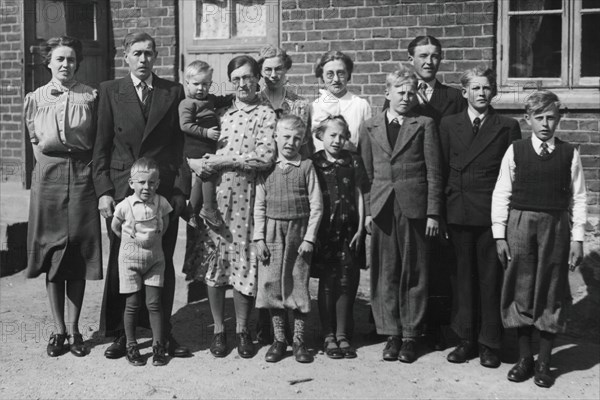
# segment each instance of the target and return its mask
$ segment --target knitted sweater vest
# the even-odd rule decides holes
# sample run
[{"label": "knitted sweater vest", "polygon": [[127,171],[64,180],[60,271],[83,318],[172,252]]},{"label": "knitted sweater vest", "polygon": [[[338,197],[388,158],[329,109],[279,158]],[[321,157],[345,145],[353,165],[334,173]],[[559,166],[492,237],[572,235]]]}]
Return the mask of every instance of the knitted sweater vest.
[{"label": "knitted sweater vest", "polygon": [[266,198],[266,216],[271,219],[288,220],[309,217],[310,213],[310,209],[307,184],[307,178],[311,160],[302,160],[299,167],[288,165],[283,169],[276,165],[265,180]]}]

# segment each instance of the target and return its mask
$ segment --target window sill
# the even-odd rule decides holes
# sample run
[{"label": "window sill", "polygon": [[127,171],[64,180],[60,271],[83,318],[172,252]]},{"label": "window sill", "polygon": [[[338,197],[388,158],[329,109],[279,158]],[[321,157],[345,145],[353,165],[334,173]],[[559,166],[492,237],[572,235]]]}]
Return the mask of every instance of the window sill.
[{"label": "window sill", "polygon": [[[564,108],[571,109],[600,109],[600,89],[596,88],[584,89],[560,89],[547,89],[557,94]],[[523,110],[525,102],[528,97],[534,90],[510,87],[499,87],[498,93],[492,102],[493,107],[499,110]]]}]

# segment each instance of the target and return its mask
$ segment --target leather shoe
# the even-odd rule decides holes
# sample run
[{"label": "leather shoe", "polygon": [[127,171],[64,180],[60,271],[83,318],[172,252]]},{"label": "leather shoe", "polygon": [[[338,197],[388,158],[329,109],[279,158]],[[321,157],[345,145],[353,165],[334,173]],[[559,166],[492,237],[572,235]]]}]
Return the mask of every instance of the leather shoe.
[{"label": "leather shoe", "polygon": [[509,370],[507,377],[509,381],[516,382],[522,382],[528,379],[533,375],[534,369],[534,361],[532,356],[528,357],[522,358]]},{"label": "leather shoe", "polygon": [[402,340],[402,345],[398,355],[398,360],[405,363],[410,363],[414,362],[417,358],[416,345],[416,341],[412,339]]},{"label": "leather shoe", "polygon": [[225,357],[227,354],[227,345],[225,332],[221,332],[214,335],[210,348],[211,354],[216,357]]},{"label": "leather shoe", "polygon": [[68,344],[65,344],[65,340],[67,339],[67,334],[57,334],[53,333],[50,337],[47,347],[47,352],[48,356],[53,357],[57,357],[65,353],[67,349]]},{"label": "leather shoe", "polygon": [[188,348],[179,344],[170,333],[167,340],[166,352],[172,357],[184,358],[185,357],[191,357],[191,354]]},{"label": "leather shoe", "polygon": [[160,342],[156,342],[155,346],[153,346],[153,358],[152,365],[155,366],[163,366],[167,364],[168,360],[166,354],[166,350],[165,346],[161,343]]},{"label": "leather shoe", "polygon": [[328,336],[325,340],[323,350],[324,352],[329,358],[334,359],[340,359],[344,358],[344,356],[341,350],[338,346],[338,344],[333,336]]},{"label": "leather shoe", "polygon": [[549,363],[545,362],[541,362],[538,360],[535,365],[534,374],[534,382],[537,386],[545,388],[551,387],[554,383],[554,379],[550,372],[550,367]]},{"label": "leather shoe", "polygon": [[497,368],[502,364],[496,350],[480,343],[479,350],[480,364],[485,367],[490,368]]},{"label": "leather shoe", "polygon": [[119,335],[111,345],[104,351],[104,356],[109,359],[117,359],[122,357],[126,355],[127,350],[126,343],[126,337],[123,335]]},{"label": "leather shoe", "polygon": [[[347,339],[344,338],[339,340],[340,347],[340,350],[344,356],[344,358],[351,359],[356,358],[357,356],[356,350]],[[342,347],[341,345],[342,343],[346,344]]]},{"label": "leather shoe", "polygon": [[146,364],[146,360],[142,357],[139,351],[138,345],[139,344],[135,343],[128,346],[127,347],[126,354],[126,358],[129,363],[134,366],[143,366]]},{"label": "leather shoe", "polygon": [[314,359],[313,355],[309,352],[304,343],[305,342],[294,342],[292,346],[293,349],[293,353],[297,362],[302,363],[311,363],[315,360]]},{"label": "leather shoe", "polygon": [[402,343],[400,337],[395,336],[388,337],[386,345],[383,351],[383,359],[386,361],[397,361]]},{"label": "leather shoe", "polygon": [[78,357],[82,357],[86,355],[87,353],[82,336],[80,333],[75,333],[69,337],[73,341],[70,341],[70,352],[74,355]]},{"label": "leather shoe", "polygon": [[251,336],[247,331],[245,331],[236,334],[237,342],[237,348],[239,356],[243,358],[249,358],[253,357],[254,353],[254,347]]},{"label": "leather shoe", "polygon": [[466,340],[462,340],[460,344],[451,352],[448,354],[447,359],[449,362],[456,363],[463,363],[467,361],[475,356],[475,347],[473,342]]},{"label": "leather shoe", "polygon": [[286,342],[282,342],[275,340],[268,350],[265,356],[265,361],[274,363],[280,361],[284,357],[287,346]]}]

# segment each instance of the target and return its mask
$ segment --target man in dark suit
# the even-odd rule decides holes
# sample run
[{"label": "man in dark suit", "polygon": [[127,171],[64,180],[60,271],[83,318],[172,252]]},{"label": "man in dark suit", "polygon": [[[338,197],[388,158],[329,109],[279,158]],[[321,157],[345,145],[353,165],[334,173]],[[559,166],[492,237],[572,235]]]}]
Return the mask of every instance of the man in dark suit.
[{"label": "man in dark suit", "polygon": [[134,161],[142,156],[152,158],[159,164],[160,176],[160,185],[157,192],[168,199],[174,209],[168,228],[163,237],[163,249],[166,263],[162,301],[164,311],[167,352],[172,356],[186,356],[190,354],[186,348],[179,346],[171,334],[170,318],[173,306],[175,283],[173,257],[178,229],[178,218],[185,204],[185,199],[188,189],[184,181],[176,182],[183,159],[183,136],[179,126],[178,106],[184,95],[183,87],[179,84],[159,78],[152,71],[157,55],[154,38],[145,33],[131,33],[123,39],[124,57],[130,72],[126,77],[101,83],[97,135],[95,144],[93,169],[96,192],[99,197],[99,211],[106,220],[110,242],[110,252],[101,314],[100,329],[106,335],[116,335],[116,340],[105,352],[106,358],[118,358],[125,355],[126,345],[123,331],[123,315],[126,298],[119,293],[118,256],[120,241],[112,232],[110,225],[115,205],[130,193],[128,181],[130,168]]},{"label": "man in dark suit", "polygon": [[495,250],[496,246],[491,232],[491,198],[498,175],[502,158],[511,143],[521,138],[520,126],[516,120],[498,115],[489,104],[497,92],[495,72],[491,70],[479,67],[465,72],[461,79],[463,96],[468,100],[468,109],[462,113],[442,118],[440,126],[440,136],[444,161],[444,174],[446,201],[446,216],[450,237],[457,255],[457,267],[455,273],[456,286],[453,300],[452,327],[462,341],[447,357],[449,362],[462,363],[473,357],[477,353],[476,343],[479,342],[480,363],[484,366],[494,368],[501,364],[498,353],[501,343],[502,329],[500,315],[500,292],[502,281],[502,270]]},{"label": "man in dark suit", "polygon": [[366,228],[372,232],[371,251],[371,302],[377,333],[389,336],[383,352],[383,359],[412,363],[417,357],[416,338],[420,335],[427,304],[427,287],[428,261],[427,238],[438,235],[438,218],[441,206],[441,159],[439,143],[434,121],[430,118],[414,114],[411,110],[416,104],[416,76],[409,69],[402,69],[387,75],[386,96],[390,101],[390,108],[366,122],[360,131],[360,152],[372,184],[370,192],[366,194]]}]

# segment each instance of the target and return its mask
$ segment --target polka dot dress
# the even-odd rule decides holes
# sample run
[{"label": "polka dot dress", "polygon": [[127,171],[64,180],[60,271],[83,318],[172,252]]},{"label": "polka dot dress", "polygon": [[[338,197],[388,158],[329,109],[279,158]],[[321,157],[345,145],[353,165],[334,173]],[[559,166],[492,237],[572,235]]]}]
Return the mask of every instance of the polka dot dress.
[{"label": "polka dot dress", "polygon": [[[190,279],[204,279],[209,286],[219,286],[230,285],[245,295],[255,296],[257,278],[256,259],[252,238],[253,231],[252,220],[252,213],[254,206],[256,171],[235,169],[222,172],[217,184],[216,193],[218,207],[226,224],[216,231],[207,229],[187,238],[195,243],[188,243],[184,271]],[[265,166],[271,165],[275,156],[274,130],[276,117],[274,111],[266,105],[256,104],[239,109],[235,105],[219,113],[221,121],[221,140],[216,154],[231,157],[231,161],[240,162],[249,158],[261,160]]]}]

